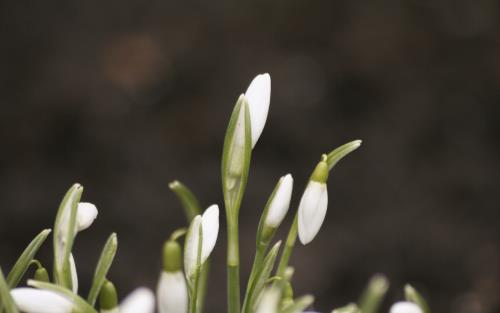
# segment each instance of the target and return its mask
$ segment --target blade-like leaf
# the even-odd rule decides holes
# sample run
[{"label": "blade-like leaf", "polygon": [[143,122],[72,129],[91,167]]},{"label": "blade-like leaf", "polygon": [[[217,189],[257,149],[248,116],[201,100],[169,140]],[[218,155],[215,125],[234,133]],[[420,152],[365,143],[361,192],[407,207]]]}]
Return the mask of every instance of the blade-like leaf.
[{"label": "blade-like leaf", "polygon": [[1,268],[0,269],[0,311],[6,310],[4,311],[7,313],[19,313],[19,311],[11,296],[9,287],[6,281]]},{"label": "blade-like leaf", "polygon": [[175,193],[180,201],[185,213],[188,223],[190,223],[195,216],[201,213],[201,208],[198,200],[192,191],[179,181],[175,180],[169,184],[169,188]]},{"label": "blade-like leaf", "polygon": [[68,190],[59,207],[55,222],[53,239],[54,243],[54,277],[56,284],[72,289],[72,282],[69,259],[75,235],[76,235],[76,221],[77,207],[83,191],[83,187],[79,184],[75,184]]},{"label": "blade-like leaf", "polygon": [[260,294],[263,292],[266,281],[267,281],[274,266],[276,259],[281,243],[279,240],[271,249],[268,253],[263,262],[260,270],[254,278],[254,281],[250,282],[249,285],[251,289],[248,293],[247,301],[244,305],[247,309],[248,312],[252,312],[255,310],[255,306]]},{"label": "blade-like leaf", "polygon": [[362,141],[360,140],[354,140],[339,147],[330,152],[327,157],[327,163],[330,170],[344,157],[350,153],[355,150],[361,145]]},{"label": "blade-like leaf", "polygon": [[385,276],[378,274],[377,273],[370,281],[368,285],[359,302],[359,307],[362,313],[373,313],[377,312],[380,305],[388,289],[389,284]]},{"label": "blade-like leaf", "polygon": [[12,268],[7,277],[7,282],[10,288],[13,288],[17,286],[29,267],[31,262],[39,249],[44,242],[51,231],[51,229],[45,229],[36,236],[25,249]]},{"label": "blade-like leaf", "polygon": [[117,250],[117,245],[118,245],[116,233],[112,233],[109,237],[102,251],[94,273],[92,285],[87,298],[87,302],[92,306],[94,305],[99,294],[99,292],[106,278],[108,272],[111,266]]},{"label": "blade-like leaf", "polygon": [[302,312],[313,303],[314,299],[314,297],[310,295],[305,295],[295,300],[294,303],[281,310],[280,313],[298,313]]},{"label": "blade-like leaf", "polygon": [[70,290],[64,287],[55,284],[37,281],[29,279],[28,281],[28,285],[35,288],[47,290],[55,292],[71,301],[74,305],[77,312],[86,313],[97,313],[97,311],[82,298],[74,293]]},{"label": "blade-like leaf", "polygon": [[407,301],[410,301],[416,304],[422,309],[423,313],[430,313],[430,308],[427,302],[423,296],[412,286],[408,283],[405,287],[405,297]]}]

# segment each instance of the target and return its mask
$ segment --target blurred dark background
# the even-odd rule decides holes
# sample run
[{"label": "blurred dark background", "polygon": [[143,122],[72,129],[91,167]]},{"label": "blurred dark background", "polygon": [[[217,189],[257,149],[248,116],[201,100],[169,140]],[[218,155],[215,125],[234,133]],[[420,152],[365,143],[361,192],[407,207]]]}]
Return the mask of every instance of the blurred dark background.
[{"label": "blurred dark background", "polygon": [[[178,178],[196,191],[204,206],[222,202],[220,183],[220,159],[224,133],[234,102],[256,74],[268,71],[272,77],[272,100],[267,126],[254,152],[248,188],[241,212],[242,279],[248,275],[259,215],[278,177],[291,171],[295,179],[294,209],[308,177],[320,154],[353,139],[364,139],[363,146],[335,168],[329,182],[330,205],[325,224],[316,240],[306,247],[299,246],[294,253],[296,295],[312,292],[317,298],[314,309],[325,312],[356,299],[373,273],[386,273],[392,284],[385,305],[402,298],[404,282],[413,283],[428,299],[435,312],[500,312],[500,214],[498,198],[500,48],[499,3],[493,0],[335,1],[204,1],[129,0],[123,1],[7,1],[0,3],[0,115],[0,265],[8,270],[30,239],[43,228],[51,227],[59,201],[74,181],[85,185],[84,200],[97,204],[100,214],[92,227],[78,236],[74,250],[82,289],[85,295],[101,248],[109,232],[118,231],[120,247],[110,278],[118,284],[122,296],[140,284],[154,288],[160,269],[160,245],[173,230],[186,224],[180,206],[166,184]],[[216,249],[208,299],[210,312],[225,312],[225,232],[222,228]],[[40,258],[51,267],[51,242],[42,249]]]}]

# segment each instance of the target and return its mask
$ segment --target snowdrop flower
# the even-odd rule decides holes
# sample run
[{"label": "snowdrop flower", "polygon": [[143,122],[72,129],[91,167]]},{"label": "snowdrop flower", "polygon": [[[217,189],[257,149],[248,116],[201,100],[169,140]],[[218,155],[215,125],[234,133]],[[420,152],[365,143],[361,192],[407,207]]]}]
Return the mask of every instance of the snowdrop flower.
[{"label": "snowdrop flower", "polygon": [[147,288],[142,287],[138,288],[125,298],[120,306],[119,313],[153,313],[155,305],[154,295],[153,295],[152,291]]},{"label": "snowdrop flower", "polygon": [[328,200],[327,186],[326,184],[329,172],[326,160],[326,155],[324,155],[322,159],[318,164],[314,171],[304,192],[300,201],[298,212],[298,232],[299,238],[302,244],[305,245],[312,241],[319,231],[326,215]]},{"label": "snowdrop flower", "polygon": [[262,132],[266,122],[270,103],[271,83],[271,79],[269,73],[258,75],[253,79],[244,95],[248,101],[251,125],[252,149],[255,146]]},{"label": "snowdrop flower", "polygon": [[78,232],[87,229],[93,222],[96,218],[98,213],[98,211],[95,205],[91,203],[85,202],[80,202],[77,207],[77,213],[76,224],[77,230]]},{"label": "snowdrop flower", "polygon": [[285,216],[289,208],[293,187],[293,178],[291,174],[288,174],[282,177],[281,177],[275,190],[273,198],[270,201],[267,214],[265,221],[265,225],[272,228],[278,228]]},{"label": "snowdrop flower", "polygon": [[185,278],[181,270],[181,263],[182,261],[180,245],[174,240],[169,240],[164,244],[163,255],[163,268],[157,288],[157,295],[158,309],[159,313],[187,313],[189,300],[188,295],[188,290]]},{"label": "snowdrop flower", "polygon": [[[200,241],[201,241],[201,252],[199,266],[203,265],[207,258],[208,258],[214,247],[217,239],[219,227],[219,207],[214,204],[209,207],[202,215],[197,215],[192,221],[186,236],[184,259],[184,267],[188,281],[191,280],[190,279],[197,269],[198,261],[198,250]],[[200,228],[201,230],[202,238],[200,239]]]},{"label": "snowdrop flower", "polygon": [[13,299],[20,311],[28,313],[71,313],[74,307],[72,302],[66,298],[54,292],[46,290],[22,287],[24,288],[16,288],[11,291],[11,294]]},{"label": "snowdrop flower", "polygon": [[415,303],[402,301],[403,302],[397,302],[393,304],[390,310],[390,313],[422,313],[422,312],[421,308],[417,305]]}]

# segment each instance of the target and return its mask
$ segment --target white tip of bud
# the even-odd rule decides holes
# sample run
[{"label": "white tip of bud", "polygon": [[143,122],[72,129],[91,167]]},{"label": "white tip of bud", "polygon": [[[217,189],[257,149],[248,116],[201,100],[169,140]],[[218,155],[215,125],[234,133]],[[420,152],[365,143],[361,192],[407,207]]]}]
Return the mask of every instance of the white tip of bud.
[{"label": "white tip of bud", "polygon": [[298,214],[298,232],[299,238],[302,244],[305,245],[312,241],[319,231],[325,218],[327,209],[328,199],[327,187],[326,184],[310,180],[303,194],[299,205]]},{"label": "white tip of bud", "polygon": [[120,313],[153,313],[155,306],[155,300],[152,291],[147,288],[142,287],[138,288],[125,298],[125,299],[120,306]]},{"label": "white tip of bud", "polygon": [[93,222],[96,218],[98,213],[98,211],[95,205],[91,203],[85,202],[81,202],[78,204],[77,211],[77,218],[76,223],[77,227],[77,231],[81,231],[88,228]]},{"label": "white tip of bud", "polygon": [[202,228],[203,238],[202,247],[201,264],[203,264],[209,256],[214,248],[218,236],[219,226],[219,206],[215,204],[206,209],[202,216]]},{"label": "white tip of bud", "polygon": [[159,313],[188,313],[188,291],[185,279],[183,274],[181,271],[175,272],[167,272],[163,271],[161,274],[157,289],[157,295],[158,309]]},{"label": "white tip of bud", "polygon": [[250,119],[251,123],[252,147],[253,148],[257,142],[262,132],[266,122],[270,103],[271,83],[271,79],[269,73],[258,75],[253,79],[245,93],[245,96],[248,102],[249,106]]},{"label": "white tip of bud", "polygon": [[265,225],[275,228],[279,227],[285,216],[289,208],[293,187],[293,178],[291,174],[287,174],[280,179],[279,185],[269,206],[266,218]]},{"label": "white tip of bud", "polygon": [[417,305],[414,303],[401,301],[403,302],[397,302],[393,304],[390,310],[390,313],[422,313],[422,309]]},{"label": "white tip of bud", "polygon": [[70,265],[70,269],[72,282],[72,290],[74,294],[78,294],[78,278],[75,261],[72,253],[70,253],[69,261]]},{"label": "white tip of bud", "polygon": [[71,301],[56,293],[51,291],[32,288],[16,288],[11,291],[11,295],[19,310],[28,313],[72,313],[73,305]]}]

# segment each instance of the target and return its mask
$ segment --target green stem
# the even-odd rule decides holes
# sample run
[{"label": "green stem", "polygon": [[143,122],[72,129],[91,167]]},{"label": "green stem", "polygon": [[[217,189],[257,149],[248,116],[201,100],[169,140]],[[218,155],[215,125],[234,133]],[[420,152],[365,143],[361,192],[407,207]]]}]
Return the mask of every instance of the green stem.
[{"label": "green stem", "polygon": [[197,313],[198,293],[199,282],[200,272],[200,266],[197,267],[195,275],[194,280],[192,288],[193,288],[191,294],[189,304],[189,313]]},{"label": "green stem", "polygon": [[238,218],[234,218],[232,221],[229,215],[227,219],[228,231],[228,246],[227,263],[228,285],[228,313],[238,313],[240,309],[240,292],[239,269],[239,254],[238,231]]},{"label": "green stem", "polygon": [[256,252],[252,268],[248,282],[246,290],[245,298],[244,299],[242,313],[249,313],[250,308],[249,305],[253,296],[254,291],[256,283],[255,278],[261,269],[262,265],[265,255],[265,253],[268,247],[269,243],[259,242],[256,247]]},{"label": "green stem", "polygon": [[285,271],[288,266],[289,260],[295,244],[297,238],[298,224],[298,211],[295,215],[293,223],[289,231],[284,249],[281,256],[277,271],[276,276],[283,277]]}]

